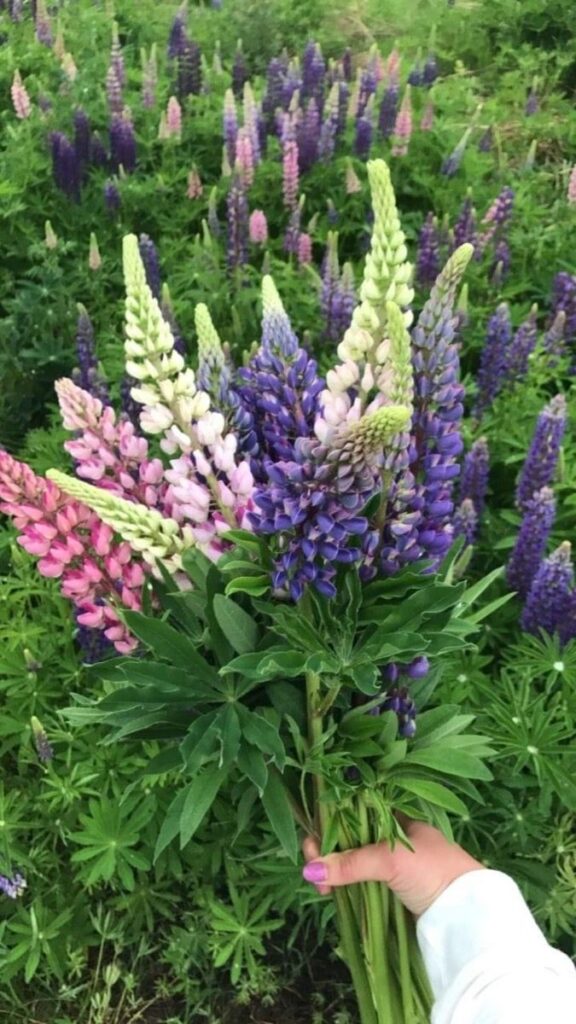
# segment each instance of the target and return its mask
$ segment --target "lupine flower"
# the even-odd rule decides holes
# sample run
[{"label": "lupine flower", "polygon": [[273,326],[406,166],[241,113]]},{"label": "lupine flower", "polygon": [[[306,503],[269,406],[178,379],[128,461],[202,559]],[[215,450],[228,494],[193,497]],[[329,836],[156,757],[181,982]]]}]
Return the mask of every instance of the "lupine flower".
[{"label": "lupine flower", "polygon": [[238,453],[249,456],[255,454],[258,449],[257,439],[253,427],[254,418],[251,411],[244,407],[238,390],[237,383],[232,381],[233,367],[215,328],[208,309],[204,304],[198,304],[195,309],[195,323],[198,342],[198,368],[197,379],[199,387],[213,400],[224,417],[227,425],[233,431],[238,440]]},{"label": "lupine flower", "polygon": [[534,86],[531,87],[525,105],[525,114],[527,117],[535,114],[538,112],[540,104],[538,95]]},{"label": "lupine flower", "polygon": [[475,543],[478,531],[478,515],[473,502],[468,498],[464,498],[455,509],[453,522],[454,526],[454,538],[464,537],[466,545],[471,545]]},{"label": "lupine flower", "polygon": [[80,388],[97,398],[105,405],[110,405],[110,398],[107,386],[100,374],[97,356],[93,325],[84,306],[79,305],[76,333],[77,368],[73,374],[74,383]]},{"label": "lupine flower", "polygon": [[187,198],[194,200],[200,198],[203,193],[203,185],[198,170],[194,166],[188,175],[187,188],[187,193],[186,191]]},{"label": "lupine flower", "polygon": [[282,91],[284,79],[286,72],[286,65],[284,61],[279,58],[273,58],[268,62],[266,77],[266,89],[262,103],[262,110],[269,128],[272,128],[275,113],[278,108],[282,106]]},{"label": "lupine flower", "polygon": [[23,0],[12,0],[9,2],[10,16],[12,21],[17,23],[22,20],[23,12],[22,13],[23,5]]},{"label": "lupine flower", "polygon": [[297,131],[297,137],[299,164],[300,173],[310,169],[317,159],[320,133],[320,113],[316,101],[313,96],[308,102],[303,116]]},{"label": "lupine flower", "polygon": [[576,337],[576,276],[565,271],[560,271],[555,277],[553,286],[552,315],[556,316],[562,310],[565,315],[565,336],[568,343],[572,344]]},{"label": "lupine flower", "polygon": [[208,211],[208,224],[211,235],[215,238],[219,237],[221,230],[217,210],[217,190],[215,185],[211,190],[209,198]]},{"label": "lupine flower", "polygon": [[80,198],[80,192],[81,178],[79,161],[74,147],[64,133],[54,132],[51,136],[52,163],[54,179],[58,187],[72,200],[78,202]]},{"label": "lupine flower", "polygon": [[491,205],[482,222],[486,229],[479,238],[479,246],[481,251],[484,251],[489,242],[501,231],[505,228],[511,217],[514,200],[514,190],[507,186],[500,193]]},{"label": "lupine flower", "polygon": [[293,138],[287,137],[283,143],[283,192],[284,202],[287,207],[292,210],[296,207],[299,187],[299,155],[297,141]]},{"label": "lupine flower", "polygon": [[430,87],[436,80],[438,76],[438,67],[436,58],[433,54],[429,54],[424,64],[422,76],[422,81],[425,86]]},{"label": "lupine flower", "polygon": [[91,129],[89,117],[82,108],[77,108],[74,113],[74,145],[79,162],[86,167],[90,163],[91,155]]},{"label": "lupine flower", "polygon": [[432,100],[429,100],[426,105],[420,123],[420,129],[423,131],[431,131],[434,125],[434,104]]},{"label": "lupine flower", "polygon": [[51,47],[53,43],[53,39],[50,19],[46,7],[45,0],[37,0],[36,5],[35,27],[37,40],[43,45],[47,47]]},{"label": "lupine flower", "polygon": [[362,558],[362,548],[350,546],[353,538],[362,537],[366,543],[369,534],[372,549],[377,543],[377,536],[361,513],[367,501],[378,489],[378,458],[383,447],[405,424],[410,413],[404,407],[387,406],[351,425],[334,437],[330,445],[320,444],[309,437],[297,438],[291,460],[267,464],[268,486],[255,492],[254,501],[259,512],[250,513],[249,518],[255,530],[268,535],[279,535],[282,553],[278,556],[272,582],[276,591],[289,595],[293,601],[298,601],[310,585],[326,597],[335,597],[336,589],[333,581],[338,564],[353,564]]},{"label": "lupine flower", "polygon": [[528,371],[530,357],[536,346],[538,336],[537,315],[538,309],[537,305],[533,305],[528,317],[519,327],[511,341],[508,352],[507,369],[506,369],[508,380],[513,384],[523,379]]},{"label": "lupine flower", "polygon": [[49,763],[53,758],[53,748],[49,741],[46,733],[40,721],[36,716],[32,716],[31,722],[32,732],[37,753],[39,758],[42,763]]},{"label": "lupine flower", "polygon": [[493,146],[493,130],[492,126],[489,126],[482,135],[478,143],[478,150],[481,152],[490,152]]},{"label": "lupine flower", "polygon": [[190,95],[200,95],[202,88],[202,57],[200,47],[195,41],[186,38],[177,56],[177,81],[176,90],[179,98],[182,102]]},{"label": "lupine flower", "polygon": [[124,87],[126,78],[124,59],[121,46],[119,39],[118,26],[116,22],[112,22],[112,42],[110,56],[110,64],[114,69],[120,86]]},{"label": "lupine flower", "polygon": [[360,117],[364,111],[370,99],[376,91],[377,85],[377,81],[374,68],[369,65],[360,71],[359,76],[359,91],[357,112],[356,116]]},{"label": "lupine flower", "polygon": [[393,137],[392,155],[399,156],[406,156],[412,132],[412,110],[410,92],[410,87],[407,86],[395,121]]},{"label": "lupine flower", "polygon": [[97,132],[93,132],[90,141],[90,154],[91,164],[96,167],[106,168],[108,165],[108,154]]},{"label": "lupine flower", "polygon": [[501,239],[497,244],[490,272],[491,281],[494,287],[500,287],[507,276],[509,272],[511,258],[509,245],[505,239]]},{"label": "lupine flower", "polygon": [[178,100],[175,96],[171,96],[168,101],[166,112],[166,132],[168,137],[174,137],[179,140],[181,136],[182,126],[182,112],[180,104]]},{"label": "lupine flower", "polygon": [[379,132],[383,138],[388,138],[394,134],[398,111],[399,89],[397,85],[389,85],[384,91],[380,105],[378,119]]},{"label": "lupine flower", "polygon": [[461,472],[459,493],[460,501],[470,500],[474,507],[478,520],[481,520],[484,513],[489,474],[489,452],[487,439],[483,437],[474,442],[469,452],[467,452],[464,458]]},{"label": "lupine flower", "polygon": [[238,98],[242,97],[244,85],[249,79],[249,73],[240,41],[239,40],[236,50],[232,71],[232,87],[234,95]]},{"label": "lupine flower", "polygon": [[147,283],[154,297],[159,301],[161,290],[161,276],[159,258],[157,249],[151,238],[146,234],[142,233],[139,237],[138,242],[139,252],[144,267]]},{"label": "lupine flower", "polygon": [[467,128],[462,137],[454,149],[444,161],[441,167],[441,173],[447,177],[453,177],[459,169],[472,131],[471,127]]},{"label": "lupine flower", "polygon": [[563,395],[559,394],[552,399],[539,415],[529,450],[519,477],[516,493],[517,506],[523,511],[535,492],[552,484],[556,473],[558,460],[566,425],[566,401]]},{"label": "lupine flower", "polygon": [[356,120],[356,125],[354,145],[354,153],[361,159],[368,159],[372,143],[373,129],[373,96],[371,96],[364,110]]},{"label": "lupine flower", "polygon": [[568,182],[567,196],[567,200],[570,205],[576,204],[576,164],[574,164],[571,170]]},{"label": "lupine flower", "polygon": [[507,303],[501,303],[489,321],[485,341],[482,351],[477,379],[478,385],[478,390],[474,408],[474,416],[479,418],[492,402],[504,384],[508,357],[508,350],[512,337],[512,330],[509,307]]},{"label": "lupine flower", "polygon": [[58,243],[58,239],[52,227],[51,222],[47,220],[45,223],[45,244],[47,249],[53,250],[57,247]]},{"label": "lupine flower", "polygon": [[67,52],[62,56],[61,67],[66,77],[70,82],[74,82],[77,76],[77,67],[71,52]]},{"label": "lupine flower", "polygon": [[254,158],[251,140],[248,132],[244,126],[239,130],[236,141],[236,169],[242,179],[243,188],[247,189],[253,184],[254,176]]},{"label": "lupine flower", "polygon": [[147,58],[144,51],[142,51],[142,105],[147,109],[153,108],[156,104],[156,93],[158,77],[157,64],[157,53],[156,42],[151,47],[150,53]]},{"label": "lupine flower", "polygon": [[555,517],[556,505],[553,491],[548,487],[544,487],[532,493],[522,506],[523,517],[514,548],[507,565],[506,574],[509,586],[518,593],[521,598],[526,598],[545,552],[548,539]]},{"label": "lupine flower", "polygon": [[317,155],[324,160],[329,160],[333,156],[337,137],[339,132],[339,99],[340,91],[338,82],[334,82],[332,86],[325,105],[324,112],[324,116],[317,145]]},{"label": "lupine flower", "polygon": [[432,213],[428,213],[420,233],[416,267],[416,278],[420,287],[430,287],[436,279],[440,270],[440,257],[439,252],[440,242],[437,219]]},{"label": "lupine flower", "polygon": [[260,109],[255,99],[250,83],[248,81],[244,84],[243,95],[243,104],[244,128],[251,142],[253,161],[255,165],[259,163],[261,158],[261,147],[260,130],[263,123]]},{"label": "lupine flower", "polygon": [[408,84],[413,87],[419,87],[424,84],[423,73],[423,68],[420,59],[418,59],[409,72],[407,80]]},{"label": "lupine flower", "polygon": [[252,243],[264,245],[268,239],[268,227],[266,217],[262,210],[254,210],[251,214],[249,220],[249,238]]},{"label": "lupine flower", "polygon": [[352,80],[353,69],[352,68],[352,52],[349,46],[344,51],[341,62],[343,74],[346,81],[348,82]]},{"label": "lupine flower", "polygon": [[121,203],[120,196],[117,186],[114,181],[108,180],[104,185],[103,189],[105,205],[109,213],[113,214],[117,213],[120,208]]},{"label": "lupine flower", "polygon": [[362,191],[362,187],[361,182],[357,175],[351,162],[352,161],[348,161],[346,169],[346,176],[345,180],[346,186],[346,194],[354,194]]},{"label": "lupine flower", "polygon": [[[16,899],[22,896],[27,887],[26,879],[18,871],[11,877],[0,874],[0,891],[6,896],[11,899]],[[20,17],[16,18],[13,17],[13,20],[20,20]]]},{"label": "lupine flower", "polygon": [[338,112],[336,136],[338,138],[344,133],[346,126],[347,114],[349,95],[349,88],[346,82],[341,81],[337,83],[338,93]]},{"label": "lupine flower", "polygon": [[551,363],[553,364],[560,358],[566,356],[568,352],[566,344],[565,332],[566,316],[564,310],[560,310],[556,315],[550,326],[545,333],[543,339],[543,346],[545,351],[549,354]]},{"label": "lupine flower", "polygon": [[75,639],[80,649],[82,662],[83,664],[90,665],[98,663],[108,656],[113,647],[112,642],[108,640],[102,631],[84,626],[78,622],[78,611],[75,615],[76,624]]},{"label": "lupine flower", "polygon": [[291,61],[287,69],[283,84],[282,95],[282,106],[285,110],[290,108],[296,93],[302,88],[302,81],[299,66],[297,61]]},{"label": "lupine flower", "polygon": [[322,279],[320,295],[320,306],[324,321],[324,335],[327,341],[338,341],[341,337],[334,316],[334,306],[339,284],[340,269],[338,255],[338,236],[336,232],[328,232],[328,242],[322,266]]},{"label": "lupine flower", "polygon": [[118,171],[121,166],[126,173],[132,173],[136,167],[136,141],[131,120],[125,112],[121,115],[113,115],[109,131],[110,145],[110,157],[113,168]]},{"label": "lupine flower", "polygon": [[417,728],[416,723],[416,706],[406,687],[391,687],[387,692],[384,700],[378,709],[379,713],[389,711],[393,711],[396,715],[398,719],[399,735],[404,738],[412,738],[416,733]]},{"label": "lupine flower", "polygon": [[27,90],[22,81],[19,70],[15,70],[11,90],[11,95],[15,113],[19,119],[25,119],[29,117],[31,113],[31,102]]},{"label": "lupine flower", "polygon": [[478,236],[476,218],[476,211],[474,207],[470,190],[461,207],[456,221],[454,225],[454,248],[466,243],[471,243],[476,251],[478,248]]},{"label": "lupine flower", "polygon": [[91,232],[90,237],[88,263],[89,269],[95,272],[101,269],[102,263],[101,255],[100,254],[97,239],[95,233]]},{"label": "lupine flower", "polygon": [[312,261],[312,239],[308,233],[300,233],[298,241],[297,255],[299,264],[301,265],[310,264]]},{"label": "lupine flower", "polygon": [[354,309],[357,303],[357,295],[352,264],[347,262],[343,268],[339,283],[334,295],[332,305],[332,323],[335,340],[341,339],[350,326]]},{"label": "lupine flower", "polygon": [[109,110],[112,115],[121,115],[124,105],[122,90],[122,86],[118,78],[115,66],[110,64],[107,72],[106,79],[106,92]]},{"label": "lupine flower", "polygon": [[227,260],[230,273],[248,262],[247,244],[248,240],[248,203],[241,173],[236,171],[227,197]]},{"label": "lupine flower", "polygon": [[225,92],[223,121],[224,139],[227,154],[231,166],[233,166],[236,156],[236,142],[238,131],[238,126],[235,99],[233,91],[229,89]]},{"label": "lupine flower", "polygon": [[400,55],[396,47],[394,47],[387,59],[385,66],[385,79],[388,85],[392,85],[396,86],[399,84],[400,62]]},{"label": "lupine flower", "polygon": [[416,440],[417,459],[422,485],[418,542],[424,554],[436,563],[444,556],[453,540],[453,485],[460,472],[458,460],[463,448],[461,425],[464,409],[464,387],[460,382],[458,345],[456,341],[457,318],[455,311],[457,289],[473,253],[471,245],[464,245],[451,256],[437,280],[412,332],[412,343],[414,374],[414,406],[413,429]]},{"label": "lupine flower", "polygon": [[326,65],[319,44],[312,41],[306,45],[302,61],[302,96],[304,100],[314,98],[319,109],[323,108],[324,86]]},{"label": "lupine flower", "polygon": [[538,146],[538,140],[533,139],[530,144],[529,148],[521,168],[523,172],[528,172],[532,171],[535,165]]},{"label": "lupine flower", "polygon": [[161,312],[162,316],[169,326],[173,337],[175,351],[182,356],[186,356],[187,348],[185,340],[182,335],[176,319],[169,289],[167,284],[163,282],[161,296]]},{"label": "lupine flower", "polygon": [[186,40],[186,17],[184,4],[183,4],[173,19],[171,26],[168,43],[168,47],[167,52],[170,59],[176,58],[180,52],[182,47]]},{"label": "lupine flower", "polygon": [[561,643],[566,643],[576,635],[576,620],[567,613],[573,603],[574,589],[574,571],[571,558],[571,546],[569,542],[564,542],[547,558],[542,563],[534,577],[521,618],[522,629],[537,636],[542,629],[551,635],[558,633]]}]

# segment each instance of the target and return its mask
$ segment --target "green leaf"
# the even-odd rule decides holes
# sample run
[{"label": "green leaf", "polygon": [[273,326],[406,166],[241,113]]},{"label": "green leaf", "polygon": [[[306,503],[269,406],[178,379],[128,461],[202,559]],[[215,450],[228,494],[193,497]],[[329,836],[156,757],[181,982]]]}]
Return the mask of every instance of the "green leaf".
[{"label": "green leaf", "polygon": [[258,641],[258,627],[254,619],[235,602],[222,594],[215,594],[213,602],[214,614],[223,633],[232,648],[240,655],[254,651]]},{"label": "green leaf", "polygon": [[221,669],[221,674],[237,673],[245,677],[262,681],[266,681],[279,676],[288,678],[298,676],[304,673],[308,656],[303,652],[294,651],[290,649],[273,648],[260,652],[255,652],[235,658]]},{"label": "green leaf", "polygon": [[502,577],[504,573],[504,567],[499,567],[471,586],[467,587],[459,602],[457,613],[461,618],[466,609],[470,607],[484,592],[489,587],[498,579]]},{"label": "green leaf", "polygon": [[276,772],[271,772],[262,796],[262,801],[266,814],[274,832],[278,839],[284,851],[293,863],[297,863],[299,852],[298,840],[290,802],[284,784]]},{"label": "green leaf", "polygon": [[124,616],[127,624],[134,634],[159,657],[163,658],[179,667],[188,669],[191,675],[210,683],[217,682],[218,676],[216,671],[198,652],[194,644],[189,637],[175,629],[167,623],[159,619],[147,618],[139,613],[130,611],[125,611]]},{"label": "green leaf", "polygon": [[221,748],[219,766],[229,767],[236,758],[240,747],[241,735],[239,717],[235,708],[231,704],[219,715],[218,725],[221,731]]},{"label": "green leaf", "polygon": [[203,771],[194,778],[186,791],[180,819],[180,849],[184,849],[195,833],[212,805],[227,775],[228,768],[220,768]]},{"label": "green leaf", "polygon": [[285,761],[285,753],[284,746],[277,727],[274,726],[263,717],[239,705],[238,710],[240,716],[242,732],[247,741],[264,753],[273,757],[281,771]]},{"label": "green leaf", "polygon": [[445,774],[460,776],[467,778],[490,781],[493,777],[489,769],[476,757],[466,752],[446,749],[440,746],[419,750],[412,750],[406,757],[405,762],[431,768]]},{"label": "green leaf", "polygon": [[228,596],[234,593],[246,593],[253,596],[262,596],[269,590],[271,585],[269,577],[265,575],[255,575],[251,576],[237,577],[227,584],[225,594]]},{"label": "green leaf", "polygon": [[262,754],[254,747],[247,744],[243,744],[239,752],[237,759],[238,768],[253,784],[257,789],[261,797],[268,779],[268,770]]},{"label": "green leaf", "polygon": [[186,796],[186,790],[183,789],[178,792],[172,801],[169,807],[157,838],[154,854],[154,862],[156,862],[164,850],[178,834],[180,826],[180,820]]},{"label": "green leaf", "polygon": [[466,806],[463,801],[445,786],[435,781],[415,778],[411,776],[401,776],[395,776],[395,781],[398,786],[433,804],[462,817],[466,817],[468,813]]}]

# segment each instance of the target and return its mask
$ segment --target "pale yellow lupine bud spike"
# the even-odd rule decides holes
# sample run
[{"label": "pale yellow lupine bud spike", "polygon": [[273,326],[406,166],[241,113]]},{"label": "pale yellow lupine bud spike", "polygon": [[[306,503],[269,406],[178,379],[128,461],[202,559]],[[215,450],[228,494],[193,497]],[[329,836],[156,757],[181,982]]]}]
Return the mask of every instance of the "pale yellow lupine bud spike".
[{"label": "pale yellow lupine bud spike", "polygon": [[410,410],[407,406],[399,405],[384,406],[372,413],[363,417],[350,427],[350,431],[356,440],[360,443],[364,452],[378,451],[392,441],[395,436],[409,426],[411,414]]},{"label": "pale yellow lupine bud spike", "polygon": [[[389,338],[389,348],[388,361],[392,382],[385,397],[394,405],[403,405],[412,411],[413,396],[414,390],[411,345],[411,339],[405,323],[404,317],[397,303],[388,300],[385,307],[387,327]],[[385,363],[383,367],[385,377],[388,367]]]},{"label": "pale yellow lupine bud spike", "polygon": [[285,312],[283,304],[273,279],[271,275],[264,275],[262,282],[262,294],[263,310],[265,314],[275,310]]},{"label": "pale yellow lupine bud spike", "polygon": [[181,568],[181,553],[195,543],[191,531],[181,528],[175,520],[161,515],[157,510],[138,503],[130,502],[110,492],[63,473],[52,468],[46,474],[63,492],[81,502],[94,511],[100,519],[116,532],[153,567],[160,560],[172,570]]}]

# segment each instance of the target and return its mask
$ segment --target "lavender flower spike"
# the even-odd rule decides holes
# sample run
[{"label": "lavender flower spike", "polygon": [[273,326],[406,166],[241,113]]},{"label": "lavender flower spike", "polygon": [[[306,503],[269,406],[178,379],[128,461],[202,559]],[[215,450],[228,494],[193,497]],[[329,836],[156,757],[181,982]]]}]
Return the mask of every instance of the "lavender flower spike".
[{"label": "lavender flower spike", "polygon": [[0,891],[10,899],[16,899],[22,896],[27,887],[27,883],[25,879],[18,871],[12,878],[0,874]]},{"label": "lavender flower spike", "polygon": [[469,126],[466,130],[458,143],[452,152],[444,161],[441,168],[441,173],[447,177],[453,177],[459,170],[472,130]]},{"label": "lavender flower spike", "polygon": [[78,367],[73,373],[73,379],[77,385],[97,398],[105,405],[110,405],[110,395],[106,384],[100,373],[97,359],[93,325],[84,306],[78,303],[78,316],[76,336],[76,343]]},{"label": "lavender flower spike", "polygon": [[159,301],[161,290],[161,277],[158,253],[155,245],[151,238],[146,234],[140,234],[138,243],[140,255],[144,266],[147,283],[154,297]]},{"label": "lavender flower spike", "polygon": [[529,360],[537,342],[538,331],[537,320],[538,306],[534,304],[527,319],[522,323],[516,332],[509,346],[507,365],[507,374],[509,381],[513,384],[522,380],[528,372]]},{"label": "lavender flower spike", "polygon": [[474,408],[474,416],[479,418],[490,405],[500,390],[505,379],[508,357],[508,350],[512,335],[512,331],[509,307],[507,303],[501,303],[489,321],[485,343],[482,351],[478,376],[478,392]]},{"label": "lavender flower spike", "polygon": [[486,437],[482,437],[474,442],[469,452],[466,453],[463,463],[460,484],[459,496],[461,502],[468,499],[472,501],[479,520],[484,513],[489,473],[489,452],[488,443]]},{"label": "lavender flower spike", "polygon": [[524,514],[516,542],[508,563],[506,573],[509,586],[523,598],[527,596],[546,548],[548,537],[554,521],[556,506],[554,495],[550,488],[544,486],[526,502],[523,509]]},{"label": "lavender flower spike", "polygon": [[37,717],[33,716],[31,720],[32,731],[36,748],[40,761],[44,763],[50,762],[53,757],[53,748],[49,741],[46,733],[41,723]]},{"label": "lavender flower spike", "polygon": [[436,279],[440,270],[440,259],[439,254],[440,240],[437,220],[433,213],[428,213],[420,233],[416,267],[416,279],[420,287],[430,287]]},{"label": "lavender flower spike", "polygon": [[518,506],[521,510],[525,510],[534,493],[543,487],[551,485],[556,472],[560,450],[566,426],[566,401],[563,395],[559,394],[552,399],[539,415],[531,444],[518,481],[516,496]]},{"label": "lavender flower spike", "polygon": [[537,635],[542,629],[551,634],[558,633],[562,644],[573,638],[576,631],[574,618],[566,613],[573,605],[574,591],[574,571],[571,558],[571,546],[569,542],[564,542],[547,558],[542,563],[534,577],[521,618],[521,625],[525,631]]}]

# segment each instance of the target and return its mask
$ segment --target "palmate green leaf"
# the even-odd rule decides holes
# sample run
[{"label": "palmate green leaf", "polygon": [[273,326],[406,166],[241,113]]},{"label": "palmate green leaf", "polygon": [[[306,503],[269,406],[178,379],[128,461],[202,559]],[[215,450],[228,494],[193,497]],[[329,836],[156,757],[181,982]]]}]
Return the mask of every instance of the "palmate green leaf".
[{"label": "palmate green leaf", "polygon": [[400,630],[405,625],[409,625],[412,631],[417,629],[422,621],[427,620],[453,608],[458,602],[465,589],[465,584],[461,583],[455,586],[436,584],[417,591],[391,607],[388,603],[380,605],[372,603],[361,611],[360,621],[364,623],[375,622],[385,633],[393,633]]},{"label": "palmate green leaf", "polygon": [[420,633],[404,632],[389,634],[378,629],[371,629],[366,639],[362,638],[357,645],[355,654],[364,661],[370,661],[376,663],[381,663],[385,661],[394,661],[407,662],[428,650],[429,643]]},{"label": "palmate green leaf", "polygon": [[219,739],[219,731],[218,724],[220,711],[215,710],[206,713],[197,718],[190,724],[186,737],[179,746],[185,763],[190,772],[195,772],[201,768],[204,763],[215,755],[218,749]]},{"label": "palmate green leaf", "polygon": [[217,671],[199,654],[195,645],[189,637],[175,629],[166,622],[158,619],[148,618],[136,612],[128,611],[123,614],[127,624],[132,632],[159,657],[164,659],[177,666],[187,669],[191,674],[208,683],[217,683],[218,679]]},{"label": "palmate green leaf", "polygon": [[229,768],[236,758],[240,747],[241,739],[241,731],[238,713],[233,705],[229,704],[219,715],[216,721],[216,728],[218,728],[220,733],[220,746],[219,767],[224,767]]},{"label": "palmate green leaf", "polygon": [[413,745],[415,749],[436,743],[452,733],[461,733],[474,721],[476,716],[472,715],[459,715],[459,707],[455,705],[441,705],[443,706],[418,713],[418,729]]},{"label": "palmate green leaf", "polygon": [[251,596],[260,597],[267,593],[271,587],[269,575],[259,575],[249,576],[237,577],[227,584],[225,592],[227,596],[237,593],[245,593]]},{"label": "palmate green leaf", "polygon": [[181,789],[176,795],[169,807],[159,832],[156,842],[153,859],[155,863],[166,848],[174,839],[178,835],[180,826],[180,821],[183,808],[187,793],[186,789]]},{"label": "palmate green leaf", "polygon": [[180,849],[184,849],[195,833],[215,800],[219,790],[227,777],[228,769],[223,767],[205,769],[194,778],[186,790],[179,823],[180,841]]},{"label": "palmate green leaf", "polygon": [[480,759],[466,751],[444,748],[440,745],[420,750],[411,750],[405,759],[405,764],[412,764],[434,769],[441,773],[479,780],[490,781],[493,777],[492,773]]},{"label": "palmate green leaf", "polygon": [[235,658],[220,670],[222,675],[233,673],[252,679],[264,682],[281,676],[287,678],[303,675],[305,671],[308,656],[303,652],[282,648],[272,648],[261,652],[255,652]]},{"label": "palmate green leaf", "polygon": [[259,633],[258,626],[254,619],[235,602],[223,594],[215,594],[213,601],[213,608],[216,619],[226,639],[234,651],[240,655],[253,652],[257,645]]},{"label": "palmate green leaf", "polygon": [[293,863],[296,863],[299,855],[299,845],[291,805],[284,785],[281,778],[276,772],[271,772],[262,795],[262,803],[270,824],[284,851]]},{"label": "palmate green leaf", "polygon": [[430,803],[434,804],[460,816],[465,817],[468,813],[467,807],[460,798],[445,786],[433,780],[417,778],[409,775],[397,774],[394,779],[396,785]]},{"label": "palmate green leaf", "polygon": [[242,734],[248,742],[266,754],[273,758],[279,769],[283,770],[285,762],[285,749],[277,727],[274,726],[261,715],[251,711],[239,704],[237,708],[239,716]]},{"label": "palmate green leaf", "polygon": [[268,777],[268,769],[263,754],[253,746],[243,743],[238,754],[237,763],[239,770],[251,781],[258,791],[261,797],[267,783]]}]

